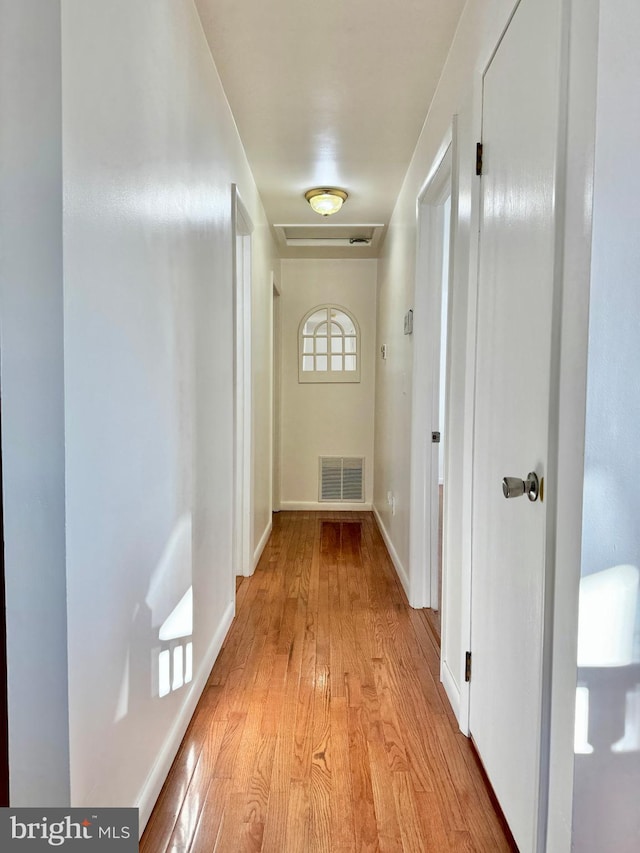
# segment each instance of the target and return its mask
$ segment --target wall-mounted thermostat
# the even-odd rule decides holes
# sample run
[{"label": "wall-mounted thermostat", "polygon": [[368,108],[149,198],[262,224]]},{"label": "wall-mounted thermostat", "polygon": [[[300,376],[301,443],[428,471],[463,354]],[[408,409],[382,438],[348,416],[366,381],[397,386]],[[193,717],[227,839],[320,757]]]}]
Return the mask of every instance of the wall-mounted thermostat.
[{"label": "wall-mounted thermostat", "polygon": [[405,314],[404,319],[404,334],[408,335],[412,334],[413,330],[413,310],[409,308],[409,311]]}]

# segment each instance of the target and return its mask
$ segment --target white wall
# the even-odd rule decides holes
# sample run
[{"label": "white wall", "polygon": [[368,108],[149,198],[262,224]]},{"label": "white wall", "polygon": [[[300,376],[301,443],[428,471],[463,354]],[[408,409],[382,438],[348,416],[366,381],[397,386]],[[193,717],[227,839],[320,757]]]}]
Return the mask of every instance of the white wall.
[{"label": "white wall", "polygon": [[[640,448],[640,339],[638,332],[640,317],[640,241],[638,237],[638,200],[640,196],[640,177],[633,165],[640,147],[640,112],[636,90],[640,72],[637,34],[640,29],[640,9],[634,0],[600,0],[591,298],[590,311],[582,574],[586,576],[625,563],[640,568],[640,527],[638,523]],[[612,752],[612,743],[621,739],[626,727],[634,725],[640,731],[640,695],[633,701],[627,696],[640,681],[640,623],[636,617],[635,643],[630,636],[631,654],[627,664],[608,672],[584,666],[578,670],[578,681],[589,688],[590,713],[588,739],[594,752],[576,756],[574,800],[573,842],[575,849],[588,853],[605,849],[614,853],[638,850],[640,843],[640,813],[637,806],[640,787],[640,742],[631,740],[628,751]],[[622,621],[619,613],[611,626],[606,621],[612,614],[601,606],[598,620],[586,627],[599,650],[611,643],[611,634]],[[631,602],[638,614],[637,592],[630,588]],[[589,615],[581,609],[580,620]]]},{"label": "white wall", "polygon": [[0,344],[2,411],[3,490],[7,612],[10,794],[14,806],[65,805],[69,797],[66,606],[65,601],[63,350],[61,86],[60,3],[53,0],[0,0],[0,252]]},{"label": "white wall", "polygon": [[[253,271],[256,447],[270,440],[270,405],[262,381],[270,345],[270,321],[262,308],[271,298],[271,269],[278,269],[274,246],[234,123],[191,0],[89,2],[85,0],[2,2],[0,6],[0,81],[3,112],[0,130],[1,349],[3,480],[7,608],[11,797],[13,805],[141,805],[144,824],[233,612],[231,552],[232,377],[231,182],[236,182],[255,225]],[[194,589],[194,679],[189,686],[157,699],[158,627],[192,584]],[[254,547],[270,523],[270,458],[256,452]]]},{"label": "white wall", "polygon": [[[283,260],[281,305],[282,335],[281,433],[281,509],[320,509],[327,504],[318,504],[318,456],[365,456],[365,505],[371,506],[373,491],[373,446],[376,294],[376,259],[363,260]],[[361,382],[340,384],[298,383],[298,331],[300,322],[306,313],[316,306],[333,302],[344,307],[357,318],[361,334]]]},{"label": "white wall", "polygon": [[[62,17],[64,204],[64,279],[68,627],[71,742],[71,799],[73,804],[140,805],[145,822],[233,614],[234,590],[231,561],[232,413],[232,264],[231,183],[236,182],[253,223],[253,276],[255,376],[259,385],[270,326],[260,307],[270,298],[273,246],[255,186],[192,0],[64,0]],[[193,682],[158,698],[158,629],[192,585],[194,606],[192,634],[180,643],[193,642]],[[257,454],[254,539],[270,520],[269,461]],[[261,443],[269,426],[269,410],[259,387],[254,396],[254,423]]]}]

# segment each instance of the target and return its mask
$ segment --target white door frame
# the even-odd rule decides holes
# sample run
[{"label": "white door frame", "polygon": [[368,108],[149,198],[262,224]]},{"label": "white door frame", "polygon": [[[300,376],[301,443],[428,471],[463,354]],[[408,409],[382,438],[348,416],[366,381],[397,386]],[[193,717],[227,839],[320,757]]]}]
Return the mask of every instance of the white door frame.
[{"label": "white door frame", "polygon": [[270,468],[271,480],[272,511],[279,511],[281,490],[280,485],[281,453],[281,429],[280,425],[281,407],[281,291],[273,271],[271,275],[272,295],[271,354],[272,368],[271,372],[272,440],[272,456]]},{"label": "white door frame", "polygon": [[[438,468],[439,445],[432,442],[432,430],[438,429],[440,341],[441,333],[442,267],[443,204],[448,196],[455,197],[452,182],[452,139],[449,135],[443,143],[438,156],[417,200],[417,249],[413,325],[413,360],[411,442],[410,530],[409,584],[411,607],[438,607],[438,486],[435,472]],[[450,248],[450,259],[454,232],[452,222]],[[451,283],[451,263],[449,269],[449,288]],[[445,447],[445,473],[447,467]]]},{"label": "white door frame", "polygon": [[252,315],[252,293],[251,236],[253,225],[239,194],[236,184],[232,184],[232,237],[233,241],[232,264],[234,303],[234,466],[233,525],[233,570],[235,575],[249,576],[253,570],[251,545],[253,509],[252,478],[253,466],[252,415],[252,370],[251,347]]},{"label": "white door frame", "polygon": [[548,516],[546,551],[548,570],[545,594],[544,659],[541,762],[541,789],[538,840],[538,851],[570,851],[574,772],[575,692],[577,679],[577,633],[581,559],[589,302],[591,271],[591,232],[592,228],[599,15],[599,0],[563,0],[563,38],[566,112],[559,142],[559,174],[563,180],[558,200],[555,313],[552,331],[552,385],[555,392],[551,398],[548,453],[548,477],[558,485],[547,492]]}]

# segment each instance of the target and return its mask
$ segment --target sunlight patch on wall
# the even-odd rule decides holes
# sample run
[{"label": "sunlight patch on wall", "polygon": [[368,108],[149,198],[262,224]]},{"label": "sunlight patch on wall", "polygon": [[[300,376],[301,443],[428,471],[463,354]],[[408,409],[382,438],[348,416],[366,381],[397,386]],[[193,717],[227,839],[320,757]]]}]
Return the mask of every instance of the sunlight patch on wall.
[{"label": "sunlight patch on wall", "polygon": [[[589,723],[590,701],[600,703],[593,706],[597,729],[602,729],[601,713],[597,714],[597,708],[601,708],[604,690],[612,713],[616,712],[615,703],[620,703],[625,696],[624,735],[609,747],[613,754],[640,751],[640,685],[621,693],[609,686],[602,674],[606,670],[623,672],[634,663],[634,636],[640,572],[636,566],[624,564],[611,567],[582,577],[580,584],[578,637],[578,655],[579,679],[587,681],[590,686],[578,685],[576,692],[576,708],[574,750],[576,754],[591,754],[595,750],[589,742]],[[599,731],[594,731],[591,738],[598,744]]]},{"label": "sunlight patch on wall", "polygon": [[611,751],[615,753],[627,753],[640,751],[640,685],[636,685],[635,689],[626,693],[625,718],[625,726],[623,738],[611,745]]},{"label": "sunlight patch on wall", "polygon": [[161,626],[159,630],[159,639],[162,641],[169,641],[175,639],[192,635],[193,631],[193,588],[191,586],[180,601]]},{"label": "sunlight patch on wall", "polygon": [[185,683],[191,683],[193,676],[193,646],[192,642],[186,643],[185,652],[185,675],[184,677]]},{"label": "sunlight patch on wall", "polygon": [[184,683],[184,663],[183,648],[180,644],[173,647],[173,668],[172,691],[176,691],[182,687]]},{"label": "sunlight patch on wall", "polygon": [[608,667],[629,665],[633,660],[633,646],[639,575],[638,568],[631,565],[619,565],[583,577],[580,583],[578,643],[578,667]]},{"label": "sunlight patch on wall", "polygon": [[176,602],[181,600],[192,583],[192,522],[190,513],[184,513],[176,522],[161,554],[149,585],[146,602],[152,613],[152,625],[161,626],[176,608]]},{"label": "sunlight patch on wall", "polygon": [[158,693],[159,697],[163,697],[167,695],[171,692],[171,658],[169,649],[165,649],[160,652],[158,660]]},{"label": "sunlight patch on wall", "polygon": [[128,649],[126,656],[125,664],[121,684],[114,722],[115,724],[127,716],[129,705],[130,664],[130,652]]},{"label": "sunlight patch on wall", "polygon": [[163,698],[189,684],[193,678],[193,642],[194,618],[192,572],[192,522],[190,513],[184,513],[177,521],[165,546],[152,577],[146,600],[152,614],[152,623],[158,643],[152,651],[153,695]]},{"label": "sunlight patch on wall", "polygon": [[158,695],[162,697],[176,691],[192,681],[193,674],[193,645],[191,641],[185,644],[176,641],[192,636],[193,630],[193,590],[191,586],[159,629],[159,638],[162,643],[170,645],[160,653],[158,663],[159,670],[158,675],[159,690]]},{"label": "sunlight patch on wall", "polygon": [[576,690],[575,726],[574,751],[577,754],[589,754],[593,753],[593,748],[588,742],[589,710],[589,691],[587,687],[583,686],[578,686]]},{"label": "sunlight patch on wall", "polygon": [[191,640],[185,643],[180,641],[191,637],[193,630],[193,590],[191,586],[186,593],[159,629],[159,638],[164,647],[158,657],[158,696],[162,697],[178,690],[193,680],[193,644]]}]

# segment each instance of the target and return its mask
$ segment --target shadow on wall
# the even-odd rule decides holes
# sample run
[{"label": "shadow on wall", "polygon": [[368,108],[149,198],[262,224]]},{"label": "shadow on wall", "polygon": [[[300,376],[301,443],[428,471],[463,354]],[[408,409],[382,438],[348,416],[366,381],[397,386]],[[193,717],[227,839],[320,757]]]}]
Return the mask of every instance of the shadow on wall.
[{"label": "shadow on wall", "polygon": [[152,696],[161,698],[191,682],[193,675],[193,599],[192,576],[192,523],[190,514],[183,514],[176,524],[152,578],[146,600],[152,615],[151,619],[154,643],[152,654],[152,675],[151,682]]},{"label": "shadow on wall", "polygon": [[137,695],[144,701],[150,694],[152,698],[162,698],[190,683],[193,677],[193,640],[192,529],[190,514],[184,514],[177,522],[169,538],[153,575],[145,602],[137,605],[133,615],[129,649],[126,656],[113,724],[119,724],[126,718]]},{"label": "shadow on wall", "polygon": [[[111,682],[113,693],[112,705],[108,712],[110,723],[108,731],[101,730],[92,747],[95,751],[93,759],[100,769],[100,779],[91,777],[76,797],[74,805],[92,804],[109,807],[134,805],[138,782],[131,779],[130,765],[122,758],[135,750],[145,764],[157,754],[156,730],[152,723],[146,728],[143,721],[149,717],[150,701],[157,705],[157,715],[172,717],[183,699],[184,689],[192,682],[194,654],[193,645],[192,534],[191,515],[185,512],[175,523],[153,572],[147,594],[133,609],[127,634],[126,648],[115,683]],[[102,778],[110,779],[109,787],[103,786]]]}]

